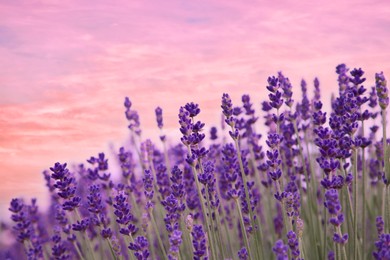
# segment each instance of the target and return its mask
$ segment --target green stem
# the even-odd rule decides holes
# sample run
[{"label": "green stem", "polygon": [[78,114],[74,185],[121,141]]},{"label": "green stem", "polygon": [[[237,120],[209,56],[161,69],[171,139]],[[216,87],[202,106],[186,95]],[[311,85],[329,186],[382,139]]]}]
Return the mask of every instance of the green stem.
[{"label": "green stem", "polygon": [[[349,219],[350,217],[349,221],[354,225],[355,217],[353,213],[354,212],[353,210],[351,198],[350,192],[348,186],[349,185],[345,185],[344,184],[343,189],[346,194],[348,207],[349,208],[348,213]],[[346,170],[345,168],[343,172],[344,174],[344,180],[347,176]],[[344,160],[341,164],[342,165],[344,164]]]},{"label": "green stem", "polygon": [[[249,209],[251,224],[253,228],[256,228],[256,224],[254,220],[254,215],[251,204],[249,196],[249,193],[247,185],[247,180],[242,160],[241,149],[238,142],[238,139],[235,138],[234,141],[237,154],[237,159],[239,163],[240,170],[243,182],[244,189],[245,193],[245,199]],[[256,233],[255,234],[255,240],[256,244],[258,243],[258,239]],[[258,254],[258,250],[256,250],[256,254],[257,258],[260,258],[260,255]],[[248,253],[249,251],[250,247],[249,249],[248,247]]]},{"label": "green stem", "polygon": [[358,248],[359,244],[358,237],[358,223],[357,219],[358,213],[358,196],[357,198],[358,191],[357,178],[358,180],[357,161],[357,154],[358,154],[356,149],[354,149],[353,152],[353,171],[354,175],[353,182],[353,192],[354,202],[353,206],[354,218],[354,223],[353,221],[354,227],[354,259],[358,259]]},{"label": "green stem", "polygon": [[[201,203],[202,212],[206,227],[209,244],[212,259],[214,259],[216,260],[215,251],[213,243],[210,243],[212,240],[210,228],[210,223],[208,223],[207,212],[204,203],[204,199],[201,192],[201,189],[198,178],[198,174],[195,165],[191,165],[192,170],[194,175],[195,182],[198,194],[199,199]],[[191,149],[188,145],[187,147],[188,151],[188,155],[191,156],[192,154]]]},{"label": "green stem", "polygon": [[78,245],[76,241],[74,241],[72,242],[76,250],[78,257],[83,260],[85,259],[82,254]]},{"label": "green stem", "polygon": [[[87,249],[92,257],[93,260],[97,259],[96,258],[95,255],[94,250],[91,244],[92,242],[91,240],[87,239],[86,231],[82,233],[86,235],[86,236],[83,236],[84,241],[87,246]],[[77,208],[74,210],[75,216],[76,214],[76,219],[79,221],[81,221],[81,218]]]},{"label": "green stem", "polygon": [[244,243],[247,250],[249,256],[249,260],[253,259],[252,258],[251,253],[247,236],[247,234],[245,226],[243,219],[243,217],[241,209],[241,205],[239,203],[238,198],[234,198],[239,215],[240,224],[243,238],[244,238]]},{"label": "green stem", "polygon": [[[186,259],[193,258],[193,250],[191,236],[189,231],[186,227],[184,218],[182,216],[180,223],[181,229],[183,232],[183,242],[182,249],[183,249],[186,256],[186,258],[182,258],[182,259]],[[180,250],[180,254],[184,253],[182,252],[183,250]]]},{"label": "green stem", "polygon": [[385,215],[385,233],[390,233],[390,185],[386,185],[388,186],[385,186],[385,190],[384,192],[386,196],[385,199],[385,204],[386,208]]},{"label": "green stem", "polygon": [[[341,250],[340,254],[342,253],[342,258],[341,255],[340,256],[340,258],[345,260],[349,259],[347,257],[345,246],[343,245],[337,244],[339,245],[341,249],[340,252]],[[337,226],[336,230],[340,237],[342,237],[342,234],[340,226]],[[353,258],[356,259],[358,258]]]},{"label": "green stem", "polygon": [[168,259],[168,257],[164,246],[160,236],[160,233],[157,226],[153,213],[153,208],[150,208],[149,211],[149,213],[155,233],[157,237],[158,242],[164,257],[164,259]]},{"label": "green stem", "polygon": [[323,251],[322,255],[324,255],[321,257],[326,258],[326,254],[327,240],[327,220],[328,222],[327,217],[327,210],[324,210],[324,224],[323,241]]},{"label": "green stem", "polygon": [[[316,253],[318,255],[320,255],[320,241],[318,241],[319,236],[314,235],[319,234],[320,230],[317,224],[318,220],[315,223],[313,215],[316,216],[318,215],[318,210],[316,200],[317,196],[313,177],[313,173],[309,182],[309,178],[306,167],[306,163],[303,152],[303,148],[301,144],[301,141],[299,136],[297,127],[296,120],[293,120],[293,125],[298,145],[298,147],[301,152],[299,153],[306,181],[307,189],[307,193],[312,199],[308,200],[307,206],[309,209],[310,226],[308,227],[311,231],[310,234],[312,238],[315,243]],[[303,193],[301,193],[301,197],[303,197]],[[311,211],[313,208],[314,212]],[[307,146],[307,150],[308,152],[308,148]]]},{"label": "green stem", "polygon": [[162,140],[164,152],[164,156],[167,169],[167,172],[170,173],[171,173],[171,168],[169,159],[168,152],[166,145],[166,141],[164,140],[163,142]]},{"label": "green stem", "polygon": [[[389,159],[390,161],[389,155],[390,157],[389,152],[390,152],[387,146],[386,125],[386,109],[382,109],[382,114],[383,140],[382,138],[383,146],[383,150],[384,168],[384,173],[388,181],[389,183],[390,181],[390,164]],[[387,185],[389,185],[388,183]]]},{"label": "green stem", "polygon": [[366,247],[366,204],[367,206],[366,199],[366,183],[365,164],[365,150],[363,147],[362,152],[362,246],[363,258],[366,251],[365,249]]}]

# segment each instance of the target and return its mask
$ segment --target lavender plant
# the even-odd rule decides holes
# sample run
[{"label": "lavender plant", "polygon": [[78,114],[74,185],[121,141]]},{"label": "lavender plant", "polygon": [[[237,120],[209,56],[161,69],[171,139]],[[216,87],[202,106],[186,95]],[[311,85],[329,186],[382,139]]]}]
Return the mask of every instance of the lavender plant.
[{"label": "lavender plant", "polygon": [[[261,112],[257,113],[249,95],[242,95],[240,106],[234,106],[229,94],[223,93],[221,103],[223,122],[221,128],[206,125],[198,119],[201,109],[197,103],[187,103],[179,109],[179,129],[182,136],[178,142],[169,141],[169,136],[164,131],[162,107],[155,108],[156,121],[162,147],[148,139],[142,140],[140,120],[129,98],[125,98],[125,115],[129,125],[131,143],[119,148],[111,162],[103,152],[91,157],[85,163],[69,167],[58,162],[42,173],[50,195],[50,209],[41,213],[34,198],[29,205],[21,198],[15,198],[10,202],[11,224],[1,224],[0,233],[13,239],[8,246],[0,245],[0,259],[167,259],[171,260],[198,259],[244,259],[390,259],[390,147],[386,129],[389,99],[387,84],[383,72],[375,74],[375,83],[366,94],[364,71],[359,68],[350,70],[344,63],[336,67],[339,91],[331,99],[331,111],[324,111],[318,78],[313,81],[313,97],[309,97],[308,84],[301,80],[302,99],[293,100],[293,85],[282,72],[268,78],[265,89],[269,91],[268,99],[262,102]],[[257,129],[260,124],[267,129],[264,142]],[[117,165],[121,176],[112,176],[113,163]],[[210,135],[206,138],[205,128],[210,128]]]}]

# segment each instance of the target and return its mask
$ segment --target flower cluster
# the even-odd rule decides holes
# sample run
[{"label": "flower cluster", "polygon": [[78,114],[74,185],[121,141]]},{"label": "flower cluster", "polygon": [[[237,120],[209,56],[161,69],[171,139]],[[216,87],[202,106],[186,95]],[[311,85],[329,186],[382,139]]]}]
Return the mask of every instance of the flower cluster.
[{"label": "flower cluster", "polygon": [[[129,98],[124,98],[125,114],[130,132],[130,141],[112,149],[110,154],[100,152],[81,163],[68,168],[66,163],[56,163],[42,174],[50,196],[49,206],[46,212],[40,211],[36,198],[27,203],[19,198],[12,199],[9,208],[12,224],[0,223],[0,238],[9,238],[4,245],[0,239],[0,259],[131,259],[170,259],[229,259],[252,260],[279,259],[366,259],[372,257],[376,259],[390,259],[390,221],[389,142],[386,136],[387,125],[386,118],[389,99],[384,72],[375,74],[375,85],[366,93],[364,72],[361,68],[349,69],[344,63],[335,67],[338,79],[338,92],[332,98],[329,112],[322,106],[320,82],[316,77],[311,85],[304,80],[299,83],[303,98],[295,99],[293,82],[281,72],[268,78],[265,89],[269,92],[267,100],[261,102],[263,116],[256,111],[257,101],[247,94],[242,95],[238,105],[233,106],[233,96],[223,92],[221,102],[222,126],[209,126],[198,119],[201,111],[199,104],[191,102],[184,104],[178,111],[180,139],[176,142],[164,133],[163,109],[157,106],[154,112],[160,138],[157,142],[141,137],[140,119]],[[262,148],[262,135],[267,149]]]}]

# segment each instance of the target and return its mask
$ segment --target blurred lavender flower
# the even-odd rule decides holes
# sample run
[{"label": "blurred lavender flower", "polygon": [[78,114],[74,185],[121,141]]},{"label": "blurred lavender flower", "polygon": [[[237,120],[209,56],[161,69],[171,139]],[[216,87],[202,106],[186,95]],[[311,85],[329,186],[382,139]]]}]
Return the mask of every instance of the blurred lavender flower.
[{"label": "blurred lavender flower", "polygon": [[192,231],[191,230],[193,248],[194,250],[194,260],[199,260],[203,259],[207,260],[208,259],[207,246],[206,237],[202,227],[202,225],[194,225]]},{"label": "blurred lavender flower", "polygon": [[389,104],[389,98],[388,93],[387,82],[384,76],[383,72],[381,72],[375,74],[376,86],[376,92],[378,97],[378,101],[379,105],[383,110],[386,109]]},{"label": "blurred lavender flower", "polygon": [[144,172],[144,176],[142,180],[143,180],[144,186],[144,193],[148,201],[146,205],[146,209],[148,210],[152,208],[154,208],[154,202],[152,201],[154,196],[153,177],[151,171],[147,169],[145,169]]},{"label": "blurred lavender flower", "polygon": [[119,232],[124,235],[129,236],[130,234],[133,235],[137,232],[138,228],[132,223],[135,220],[133,214],[131,213],[130,206],[127,201],[127,194],[126,194],[122,191],[123,192],[119,192],[117,196],[115,196],[115,204],[114,202],[113,206],[115,209],[114,213],[117,218],[116,217],[116,221],[120,226],[121,227],[119,231]]},{"label": "blurred lavender flower", "polygon": [[390,259],[390,234],[382,234],[379,238],[379,240],[375,242],[376,250],[377,251],[373,252],[373,256],[378,260],[383,260]]},{"label": "blurred lavender flower", "polygon": [[9,211],[12,211],[11,220],[17,224],[12,228],[17,231],[17,240],[22,243],[26,240],[30,239],[32,234],[30,225],[31,223],[24,209],[26,207],[21,199],[16,199],[16,198],[11,200]]},{"label": "blurred lavender flower", "polygon": [[380,237],[384,232],[384,221],[382,217],[383,216],[378,216],[376,219],[376,225],[378,237]]},{"label": "blurred lavender flower", "polygon": [[218,139],[217,132],[217,128],[215,127],[211,127],[210,132],[210,139],[212,140],[216,140]]},{"label": "blurred lavender flower", "polygon": [[156,120],[158,128],[161,129],[163,128],[163,123],[162,108],[158,107],[155,110]]},{"label": "blurred lavender flower", "polygon": [[288,245],[291,251],[292,257],[292,259],[299,259],[300,252],[299,249],[299,243],[298,238],[294,231],[291,230],[287,233]]},{"label": "blurred lavender flower", "polygon": [[[324,204],[328,211],[331,216],[329,220],[330,223],[335,226],[338,227],[344,222],[344,216],[342,212],[341,211],[341,205],[339,199],[338,191],[335,189],[330,189],[325,192],[325,200]],[[333,238],[334,242],[341,244],[345,244],[348,240],[348,235],[347,233],[343,235],[339,234],[340,233],[335,232]]]},{"label": "blurred lavender flower", "polygon": [[134,243],[129,243],[131,244],[127,247],[131,250],[134,251],[134,256],[139,260],[145,260],[149,259],[149,257],[150,253],[148,247],[149,247],[149,243],[146,237],[142,236],[139,236],[134,239]]},{"label": "blurred lavender flower", "polygon": [[249,256],[246,248],[244,247],[243,247],[238,251],[237,255],[238,253],[239,260],[247,260]]},{"label": "blurred lavender flower", "polygon": [[126,117],[129,122],[129,124],[128,128],[132,131],[137,135],[140,136],[141,134],[140,123],[139,116],[137,111],[131,109],[132,104],[129,98],[127,97],[126,96],[124,103],[124,105],[126,109],[125,113]]},{"label": "blurred lavender flower", "polygon": [[170,235],[169,240],[170,248],[169,252],[169,256],[168,256],[170,260],[175,260],[179,259],[179,252],[180,246],[182,242],[182,232],[178,230],[174,230]]},{"label": "blurred lavender flower", "polygon": [[287,256],[288,250],[288,246],[284,244],[282,240],[277,240],[273,248],[272,249],[276,256],[276,259],[279,260],[288,260],[288,254]]},{"label": "blurred lavender flower", "polygon": [[63,240],[62,242],[61,235],[59,234],[55,234],[52,236],[52,240],[54,244],[52,248],[52,254],[55,260],[56,259],[68,259],[72,256],[69,253],[68,249],[65,244]]}]

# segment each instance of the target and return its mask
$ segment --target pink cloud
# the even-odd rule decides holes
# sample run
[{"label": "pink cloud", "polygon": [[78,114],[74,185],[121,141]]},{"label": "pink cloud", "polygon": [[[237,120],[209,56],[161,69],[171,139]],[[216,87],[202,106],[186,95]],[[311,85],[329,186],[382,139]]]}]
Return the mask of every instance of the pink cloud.
[{"label": "pink cloud", "polygon": [[[56,161],[81,161],[106,149],[109,142],[117,146],[128,139],[123,104],[124,96],[129,96],[140,115],[145,135],[156,138],[154,112],[156,106],[163,107],[165,124],[170,135],[177,136],[177,115],[179,107],[190,101],[198,102],[202,110],[201,118],[208,126],[220,124],[220,99],[223,92],[229,92],[235,104],[239,103],[242,94],[250,94],[256,110],[260,110],[260,102],[266,98],[265,87],[267,77],[281,70],[291,79],[299,99],[299,83],[302,77],[307,80],[311,91],[313,77],[318,76],[323,87],[323,99],[328,100],[331,93],[337,91],[335,66],[343,61],[350,67],[362,67],[366,72],[369,87],[373,84],[374,73],[382,70],[390,78],[390,51],[388,47],[390,36],[390,9],[385,1],[372,2],[328,1],[199,1],[195,2],[165,1],[163,5],[156,5],[154,1],[117,1],[113,2],[101,1],[38,1],[12,1],[0,3],[0,64],[5,64],[0,71],[0,166],[15,174],[0,185],[2,203],[8,202],[11,193],[20,194],[28,189],[25,183],[33,183],[34,189],[43,186],[41,170],[50,166]],[[21,179],[20,185],[14,184]]]}]

